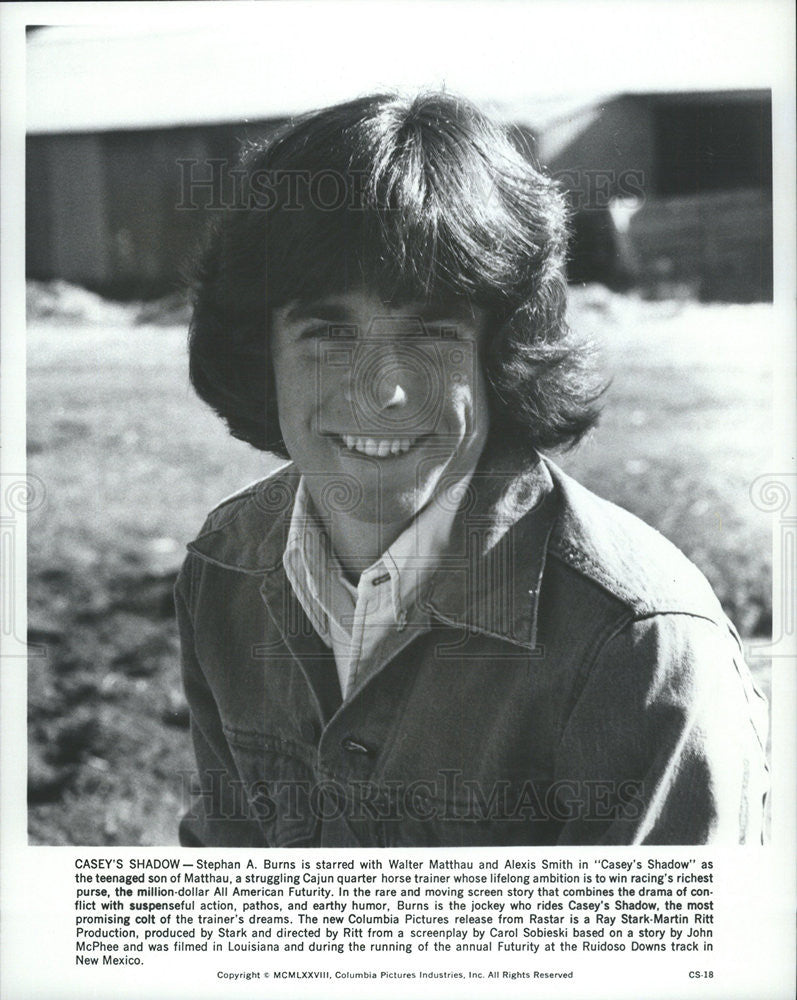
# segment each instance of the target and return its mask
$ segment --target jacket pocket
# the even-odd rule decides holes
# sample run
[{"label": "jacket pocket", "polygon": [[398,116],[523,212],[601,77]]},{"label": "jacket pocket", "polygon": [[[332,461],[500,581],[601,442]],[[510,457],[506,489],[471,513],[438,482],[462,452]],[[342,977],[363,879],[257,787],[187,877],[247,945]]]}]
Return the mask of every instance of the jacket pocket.
[{"label": "jacket pocket", "polygon": [[260,733],[224,727],[224,733],[242,781],[242,793],[251,817],[259,823],[269,847],[314,846],[317,839],[318,820],[314,800],[314,775],[312,764],[315,748],[300,742]]}]

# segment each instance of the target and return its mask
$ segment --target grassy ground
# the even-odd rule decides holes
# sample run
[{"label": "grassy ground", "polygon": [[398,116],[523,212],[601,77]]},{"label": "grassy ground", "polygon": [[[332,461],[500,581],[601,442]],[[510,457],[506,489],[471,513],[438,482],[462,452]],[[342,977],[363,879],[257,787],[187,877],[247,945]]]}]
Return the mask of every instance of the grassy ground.
[{"label": "grassy ground", "polygon": [[[183,327],[132,323],[127,313],[99,308],[93,316],[78,307],[72,316],[36,314],[29,327],[28,429],[30,470],[46,484],[47,500],[29,522],[29,608],[31,640],[45,647],[47,656],[31,661],[29,688],[30,840],[42,844],[175,844],[185,776],[192,768],[170,591],[185,545],[217,500],[268,471],[276,462],[229,438],[220,422],[193,397],[187,383]],[[769,522],[749,501],[749,483],[768,470],[769,402],[768,307],[641,302],[592,288],[575,294],[571,321],[605,341],[607,365],[614,374],[602,425],[580,449],[560,462],[595,491],[636,512],[678,544],[704,570],[744,636],[765,635],[770,624]],[[767,687],[765,666],[757,661],[756,672]]]}]

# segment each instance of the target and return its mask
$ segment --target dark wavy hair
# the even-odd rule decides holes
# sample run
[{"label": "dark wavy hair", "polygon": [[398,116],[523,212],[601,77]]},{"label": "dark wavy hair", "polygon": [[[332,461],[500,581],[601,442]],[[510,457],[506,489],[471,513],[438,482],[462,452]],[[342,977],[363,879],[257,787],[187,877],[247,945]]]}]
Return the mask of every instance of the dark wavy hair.
[{"label": "dark wavy hair", "polygon": [[506,130],[494,124],[470,103],[447,94],[431,93],[409,98],[377,94],[304,115],[243,152],[237,199],[213,226],[194,272],[189,375],[196,391],[226,422],[233,436],[287,458],[279,426],[269,349],[270,312],[288,303],[364,287],[393,302],[466,299],[487,311],[488,333],[482,359],[490,393],[491,435],[508,432],[533,451],[573,445],[597,420],[599,393],[589,348],[574,338],[566,323],[566,213],[562,194]]}]

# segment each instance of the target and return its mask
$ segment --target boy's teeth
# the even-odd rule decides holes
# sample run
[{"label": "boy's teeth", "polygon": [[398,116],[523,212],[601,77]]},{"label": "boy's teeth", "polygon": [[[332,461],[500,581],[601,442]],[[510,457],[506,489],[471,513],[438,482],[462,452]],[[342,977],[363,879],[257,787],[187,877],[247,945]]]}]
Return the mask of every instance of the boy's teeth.
[{"label": "boy's teeth", "polygon": [[412,445],[415,439],[404,438],[400,439],[379,439],[358,437],[351,435],[343,435],[343,440],[347,448],[356,450],[370,456],[383,457],[405,453]]}]

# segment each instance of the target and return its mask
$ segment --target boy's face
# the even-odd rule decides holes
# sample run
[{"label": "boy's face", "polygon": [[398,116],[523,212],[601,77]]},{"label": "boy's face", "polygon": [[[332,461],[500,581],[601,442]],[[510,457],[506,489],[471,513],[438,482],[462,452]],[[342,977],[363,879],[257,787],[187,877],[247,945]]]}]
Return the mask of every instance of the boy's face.
[{"label": "boy's face", "polygon": [[430,499],[439,485],[451,484],[475,466],[488,431],[487,387],[478,356],[486,322],[483,312],[463,301],[441,308],[424,304],[386,305],[366,290],[331,296],[317,302],[295,302],[273,312],[271,328],[271,344],[281,431],[289,454],[305,478],[311,496],[321,516],[332,517],[338,510],[365,522],[393,525],[407,523]]}]

